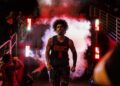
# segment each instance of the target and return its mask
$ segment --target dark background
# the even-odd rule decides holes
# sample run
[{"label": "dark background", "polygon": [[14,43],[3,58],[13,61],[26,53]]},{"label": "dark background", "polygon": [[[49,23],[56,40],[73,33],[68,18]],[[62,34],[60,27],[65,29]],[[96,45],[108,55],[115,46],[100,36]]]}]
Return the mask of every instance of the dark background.
[{"label": "dark background", "polygon": [[0,0],[0,15],[2,16],[3,14],[3,16],[7,15],[10,11],[15,11],[13,12],[17,11],[15,12],[19,11],[22,11],[25,15],[29,15],[30,14],[34,11],[37,6],[38,8],[37,0]]},{"label": "dark background", "polygon": [[[0,16],[3,15],[7,14],[9,11],[20,11],[18,10],[22,11],[25,15],[28,15],[34,12],[38,6],[37,0],[0,0]],[[111,11],[111,13],[116,12],[118,13],[120,8],[120,0],[88,0],[87,3],[88,1],[90,5],[91,4],[103,9],[104,10],[105,9],[109,9],[107,10]],[[82,2],[83,2],[83,0],[79,0]],[[85,9],[84,7],[83,9]]]}]

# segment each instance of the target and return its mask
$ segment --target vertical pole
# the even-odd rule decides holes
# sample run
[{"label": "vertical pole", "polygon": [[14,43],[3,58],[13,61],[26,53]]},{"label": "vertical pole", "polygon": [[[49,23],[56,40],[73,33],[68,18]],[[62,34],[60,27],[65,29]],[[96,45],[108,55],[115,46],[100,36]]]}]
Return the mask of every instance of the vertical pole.
[{"label": "vertical pole", "polygon": [[89,11],[89,16],[92,17],[92,6],[90,4]]},{"label": "vertical pole", "polygon": [[9,48],[9,52],[11,56],[12,54],[12,35],[10,38]]},{"label": "vertical pole", "polygon": [[108,17],[108,13],[106,13],[106,29],[105,27],[106,31],[108,28],[108,21],[109,21]]},{"label": "vertical pole", "polygon": [[18,54],[17,50],[18,42],[18,38],[17,33],[15,33],[16,37],[16,47],[15,45],[16,49],[16,56]]},{"label": "vertical pole", "polygon": [[117,39],[118,37],[118,31],[117,27],[118,19],[116,17],[116,27],[115,25],[116,29],[116,42],[119,40]]}]

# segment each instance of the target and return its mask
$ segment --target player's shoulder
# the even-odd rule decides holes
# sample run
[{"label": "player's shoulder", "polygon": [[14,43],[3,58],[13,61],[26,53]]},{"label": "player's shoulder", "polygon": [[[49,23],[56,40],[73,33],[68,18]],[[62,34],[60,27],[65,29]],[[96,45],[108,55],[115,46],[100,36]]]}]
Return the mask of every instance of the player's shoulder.
[{"label": "player's shoulder", "polygon": [[54,38],[57,36],[53,36],[49,38],[48,41],[48,42],[52,43]]},{"label": "player's shoulder", "polygon": [[73,43],[73,40],[70,38],[66,36],[64,37],[68,40],[69,44]]}]

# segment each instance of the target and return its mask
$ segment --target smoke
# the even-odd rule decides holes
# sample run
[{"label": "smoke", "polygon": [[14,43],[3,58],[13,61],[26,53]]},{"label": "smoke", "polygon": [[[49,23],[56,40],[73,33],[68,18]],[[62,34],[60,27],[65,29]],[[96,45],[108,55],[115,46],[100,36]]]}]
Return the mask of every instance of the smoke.
[{"label": "smoke", "polygon": [[39,5],[38,9],[39,7],[40,16],[43,17],[52,17],[64,15],[71,16],[79,16],[80,12],[82,9],[88,2],[87,0],[38,0],[38,7]]}]

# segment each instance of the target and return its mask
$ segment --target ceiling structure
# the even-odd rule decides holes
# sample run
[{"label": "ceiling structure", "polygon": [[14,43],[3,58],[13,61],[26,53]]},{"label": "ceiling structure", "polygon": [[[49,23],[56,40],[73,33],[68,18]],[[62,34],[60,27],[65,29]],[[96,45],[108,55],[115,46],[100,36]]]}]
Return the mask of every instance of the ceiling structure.
[{"label": "ceiling structure", "polygon": [[[36,1],[43,1],[41,0],[0,0],[0,15],[3,15],[11,11],[23,11],[23,13],[28,14],[26,15],[33,13],[33,12],[38,6],[38,2]],[[97,0],[74,0],[78,2],[80,1],[83,2],[83,1],[86,2],[84,1],[89,2],[87,1],[93,2],[92,5],[94,3],[98,5],[96,6],[102,6],[103,8],[103,4],[104,5],[108,6],[109,5],[113,8],[114,5],[114,7],[118,6],[117,7],[120,6],[120,5],[118,5],[118,2],[120,2],[120,0],[99,0],[101,1]],[[46,1],[50,1],[48,0],[43,0]],[[63,0],[59,0],[57,1],[61,1]],[[50,0],[53,1],[55,0]],[[107,3],[108,5],[106,5]]]}]

